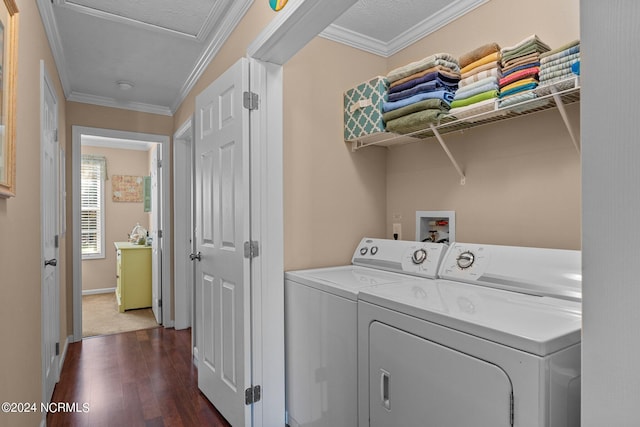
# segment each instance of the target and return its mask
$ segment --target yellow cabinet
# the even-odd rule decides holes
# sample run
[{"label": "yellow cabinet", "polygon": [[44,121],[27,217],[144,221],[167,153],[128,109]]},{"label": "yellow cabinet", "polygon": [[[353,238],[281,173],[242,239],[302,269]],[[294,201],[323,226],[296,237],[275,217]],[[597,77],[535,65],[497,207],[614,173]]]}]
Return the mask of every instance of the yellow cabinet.
[{"label": "yellow cabinet", "polygon": [[126,242],[114,242],[117,252],[117,269],[116,276],[117,280],[116,293],[118,304],[119,312],[124,312],[124,310],[151,307],[152,303],[152,292],[151,287],[152,283],[151,264],[151,247],[141,245],[137,245]]}]

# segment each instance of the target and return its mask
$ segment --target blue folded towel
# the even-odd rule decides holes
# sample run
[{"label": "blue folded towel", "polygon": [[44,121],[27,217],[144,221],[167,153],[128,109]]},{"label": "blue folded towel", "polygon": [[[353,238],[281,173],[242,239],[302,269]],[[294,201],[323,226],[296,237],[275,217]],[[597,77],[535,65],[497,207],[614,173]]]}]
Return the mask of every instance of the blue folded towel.
[{"label": "blue folded towel", "polygon": [[400,92],[390,93],[388,95],[388,101],[396,101],[401,99],[410,97],[417,94],[421,92],[426,92],[440,90],[440,89],[454,91],[457,89],[457,83],[453,84],[444,81],[437,77],[436,79],[417,85],[409,89]]},{"label": "blue folded towel", "polygon": [[454,96],[454,92],[446,90],[437,90],[439,91],[424,92],[417,94],[413,96],[396,101],[390,102],[383,102],[382,110],[385,112],[391,111],[426,99],[440,99],[444,101],[448,106],[453,100]]}]

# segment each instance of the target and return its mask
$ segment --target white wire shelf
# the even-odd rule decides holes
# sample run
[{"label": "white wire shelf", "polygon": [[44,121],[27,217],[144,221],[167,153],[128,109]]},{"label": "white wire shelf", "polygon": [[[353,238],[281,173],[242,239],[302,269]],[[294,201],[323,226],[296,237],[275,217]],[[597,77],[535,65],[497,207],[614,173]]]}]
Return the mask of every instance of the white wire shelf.
[{"label": "white wire shelf", "polygon": [[564,112],[564,106],[572,104],[580,101],[580,93],[579,78],[575,77],[570,79],[566,79],[549,86],[541,86],[536,89],[536,93],[544,93],[536,98],[511,105],[499,109],[497,99],[493,110],[485,111],[463,118],[457,118],[451,115],[444,116],[439,122],[426,124],[424,129],[403,135],[387,132],[381,132],[366,136],[352,142],[352,151],[371,146],[381,146],[388,147],[421,141],[428,138],[435,137],[484,125],[523,116],[542,111],[558,108],[567,126],[576,147],[579,151],[579,142],[574,138],[572,130]]}]

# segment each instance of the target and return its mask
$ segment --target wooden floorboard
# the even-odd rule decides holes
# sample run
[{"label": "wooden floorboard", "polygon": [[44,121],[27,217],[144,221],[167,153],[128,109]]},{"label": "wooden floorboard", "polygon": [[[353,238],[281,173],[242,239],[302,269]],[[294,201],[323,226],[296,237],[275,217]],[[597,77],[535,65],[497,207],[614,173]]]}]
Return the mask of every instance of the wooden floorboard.
[{"label": "wooden floorboard", "polygon": [[[213,405],[207,400],[197,387],[197,369],[192,363],[190,346],[191,340],[190,330],[177,331],[173,329],[155,328],[146,330],[90,338],[69,345],[59,383],[55,387],[52,401],[77,405],[78,411],[49,413],[47,417],[47,425],[51,427],[65,426],[78,427],[122,426],[133,427],[189,427],[193,426],[230,427]],[[88,412],[83,411],[83,404],[88,404]]]}]

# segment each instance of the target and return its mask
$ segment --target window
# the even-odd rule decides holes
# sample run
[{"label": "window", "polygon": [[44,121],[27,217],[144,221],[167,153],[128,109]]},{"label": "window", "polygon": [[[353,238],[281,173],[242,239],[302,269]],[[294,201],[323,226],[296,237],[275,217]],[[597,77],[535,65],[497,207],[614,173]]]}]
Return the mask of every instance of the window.
[{"label": "window", "polygon": [[105,258],[104,229],[104,178],[106,175],[106,159],[103,157],[83,155],[81,166],[81,222],[82,256],[83,259],[100,258]]}]

